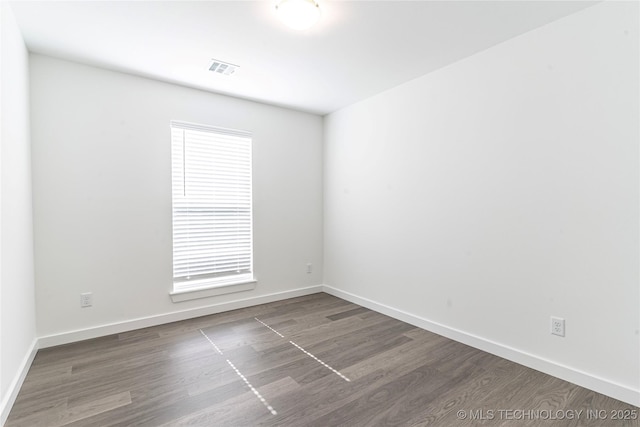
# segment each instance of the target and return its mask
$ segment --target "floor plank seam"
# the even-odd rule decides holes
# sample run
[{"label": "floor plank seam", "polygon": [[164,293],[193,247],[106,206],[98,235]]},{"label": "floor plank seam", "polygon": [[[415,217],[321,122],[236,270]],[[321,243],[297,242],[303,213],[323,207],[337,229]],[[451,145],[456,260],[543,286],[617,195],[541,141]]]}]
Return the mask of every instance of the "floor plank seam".
[{"label": "floor plank seam", "polygon": [[[324,362],[323,361],[294,342],[289,340],[288,342],[302,352],[334,373],[347,382],[351,382],[351,380],[341,373],[329,365]],[[282,338],[286,338],[286,337],[267,324],[256,317],[254,319],[278,335]]]},{"label": "floor plank seam", "polygon": [[216,351],[219,355],[223,355],[222,351],[221,351],[215,343],[201,330],[203,329],[199,329],[199,330],[204,337],[206,338]]},{"label": "floor plank seam", "polygon": [[254,319],[272,331],[282,338],[286,338],[282,334],[267,324],[256,317],[254,317]]},{"label": "floor plank seam", "polygon": [[[227,363],[233,370],[243,381],[260,401],[269,411],[273,415],[277,415],[277,412],[269,403],[259,392],[248,380],[236,367],[230,360],[225,358]],[[223,356],[223,352],[219,348],[203,330],[199,329],[202,335],[206,338],[216,351],[219,355]]]},{"label": "floor plank seam", "polygon": [[252,385],[248,380],[233,364],[230,360],[226,359],[226,361],[229,365],[235,372],[245,383],[256,396],[265,406],[271,413],[273,415],[277,415],[277,412],[266,400]]},{"label": "floor plank seam", "polygon": [[333,372],[344,380],[348,382],[351,382],[351,380],[338,371],[333,368],[300,346],[294,342],[289,340],[289,344],[290,343],[308,356],[310,357],[325,367]]}]

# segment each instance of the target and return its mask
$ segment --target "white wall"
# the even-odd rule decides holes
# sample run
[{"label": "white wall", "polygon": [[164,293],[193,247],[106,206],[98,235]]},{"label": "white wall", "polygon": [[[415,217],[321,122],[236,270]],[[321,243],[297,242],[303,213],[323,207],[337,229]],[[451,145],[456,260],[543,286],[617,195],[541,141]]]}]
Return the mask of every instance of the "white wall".
[{"label": "white wall", "polygon": [[[595,385],[610,384],[618,396],[640,404],[639,296],[639,200],[638,3],[604,3],[587,9],[506,42],[454,64],[325,117],[325,284],[429,324],[440,332],[459,337],[538,366],[558,366],[557,375],[592,378]],[[566,318],[566,338],[551,336],[549,332],[551,315]]]},{"label": "white wall", "polygon": [[[38,335],[42,337],[235,301],[285,292],[322,284],[322,117],[213,94],[37,55],[31,55],[31,89],[37,318]],[[256,290],[177,303],[170,301],[169,293],[172,289],[170,120],[180,120],[254,132],[254,222]],[[78,306],[80,292],[94,292],[94,307],[82,309]],[[306,263],[313,263],[314,274],[306,274]]]},{"label": "white wall", "polygon": [[0,425],[4,421],[28,365],[35,349],[35,310],[33,268],[33,247],[29,118],[29,75],[28,54],[9,5],[5,2],[0,2],[1,27],[0,118],[1,137],[0,142],[0,356]]}]

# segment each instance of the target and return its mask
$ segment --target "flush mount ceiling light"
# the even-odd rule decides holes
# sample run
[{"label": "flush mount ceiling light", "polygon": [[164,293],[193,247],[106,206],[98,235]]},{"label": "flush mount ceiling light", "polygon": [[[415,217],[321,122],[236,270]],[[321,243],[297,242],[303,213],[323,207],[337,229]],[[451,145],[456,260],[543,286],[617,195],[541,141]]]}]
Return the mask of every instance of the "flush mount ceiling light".
[{"label": "flush mount ceiling light", "polygon": [[318,3],[313,0],[280,0],[276,5],[276,11],[279,18],[284,24],[293,29],[298,30],[306,30],[313,26],[320,18],[320,9]]}]

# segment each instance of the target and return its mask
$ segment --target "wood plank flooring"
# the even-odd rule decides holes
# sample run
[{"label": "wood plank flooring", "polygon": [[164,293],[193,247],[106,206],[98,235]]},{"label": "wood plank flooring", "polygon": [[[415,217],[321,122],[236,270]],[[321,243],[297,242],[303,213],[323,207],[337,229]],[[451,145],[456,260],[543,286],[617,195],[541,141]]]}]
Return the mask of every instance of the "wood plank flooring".
[{"label": "wood plank flooring", "polygon": [[66,426],[389,426],[640,426],[640,409],[448,339],[323,293],[65,345],[38,351],[5,427]]}]

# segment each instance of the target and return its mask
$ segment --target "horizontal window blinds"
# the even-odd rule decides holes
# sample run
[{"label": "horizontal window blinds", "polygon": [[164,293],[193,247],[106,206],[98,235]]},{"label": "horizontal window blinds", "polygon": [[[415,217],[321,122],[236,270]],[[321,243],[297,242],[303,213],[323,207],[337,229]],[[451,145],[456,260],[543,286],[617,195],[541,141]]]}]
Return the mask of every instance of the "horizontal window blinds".
[{"label": "horizontal window blinds", "polygon": [[252,274],[252,218],[251,133],[210,127],[180,122],[171,122],[172,150],[173,250],[173,267],[174,287],[179,289],[193,287],[193,281],[210,278],[231,279]]}]

